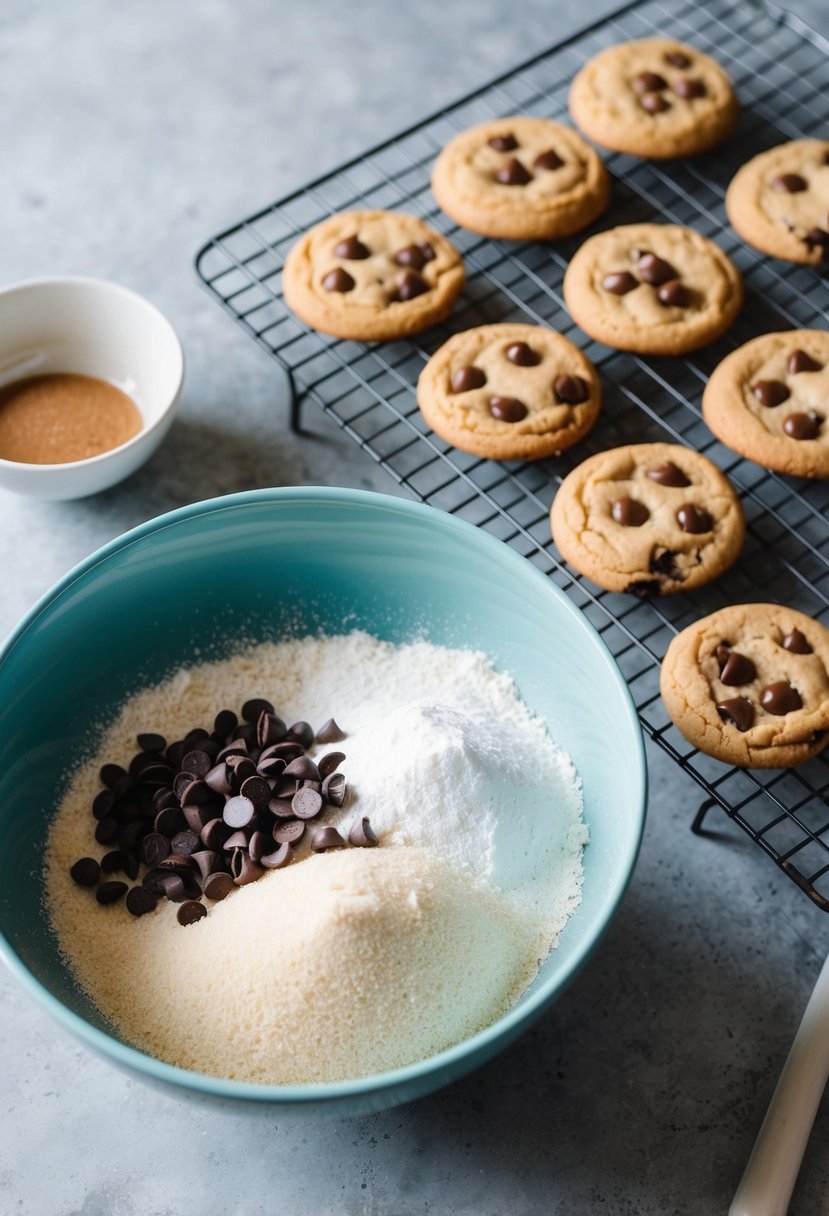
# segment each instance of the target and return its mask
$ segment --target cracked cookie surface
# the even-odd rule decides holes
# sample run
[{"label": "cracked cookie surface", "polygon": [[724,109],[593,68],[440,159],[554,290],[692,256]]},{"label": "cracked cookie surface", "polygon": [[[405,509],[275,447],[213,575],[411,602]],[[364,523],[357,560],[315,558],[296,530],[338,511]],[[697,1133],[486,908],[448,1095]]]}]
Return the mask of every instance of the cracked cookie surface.
[{"label": "cracked cookie surface", "polygon": [[743,239],[764,253],[794,262],[815,265],[829,263],[829,142],[815,139],[801,139],[784,143],[756,156],[741,167],[729,185],[726,196],[726,211],[732,226]]},{"label": "cracked cookie surface", "polygon": [[674,225],[640,224],[612,228],[591,237],[580,247],[568,265],[563,286],[566,306],[580,327],[593,338],[615,348],[647,354],[678,354],[699,348],[718,337],[730,326],[743,304],[742,280],[735,266],[718,246],[692,229]]},{"label": "cracked cookie surface", "polygon": [[570,113],[578,127],[604,147],[638,156],[653,158],[668,158],[691,155],[715,146],[729,135],[735,124],[740,110],[729,77],[714,59],[692,46],[667,38],[651,38],[614,45],[588,61],[573,80],[569,98]]},{"label": "cracked cookie surface", "polygon": [[577,466],[564,480],[553,501],[551,516],[553,540],[570,565],[606,590],[643,596],[678,593],[711,581],[729,567],[739,554],[746,529],[739,497],[727,479],[707,457],[678,445],[658,443],[629,445],[596,454]]},{"label": "cracked cookie surface", "polygon": [[733,351],[716,367],[707,384],[702,398],[703,415],[712,432],[729,448],[767,468],[797,476],[829,478],[829,331],[794,330],[761,335]]},{"label": "cracked cookie surface", "polygon": [[813,757],[829,742],[829,629],[800,612],[771,604],[745,604],[726,607],[690,625],[671,641],[661,667],[660,687],[665,706],[681,734],[700,751],[741,767],[786,768]]},{"label": "cracked cookie surface", "polygon": [[456,135],[439,154],[432,173],[432,190],[442,209],[463,227],[494,238],[547,240],[569,235],[587,226],[606,209],[609,199],[609,178],[599,155],[572,129],[549,119],[515,116],[480,124]]},{"label": "cracked cookie surface", "polygon": [[353,211],[336,214],[307,231],[288,253],[283,274],[284,297],[289,308],[312,328],[336,337],[366,341],[390,340],[420,331],[447,318],[465,281],[461,256],[450,242],[415,216],[385,211]]},{"label": "cracked cookie surface", "polygon": [[573,445],[591,429],[601,408],[601,387],[598,374],[589,359],[570,341],[551,329],[523,324],[493,324],[455,334],[434,353],[420,374],[416,397],[423,416],[435,432],[459,449],[490,459],[537,459],[555,454]]}]

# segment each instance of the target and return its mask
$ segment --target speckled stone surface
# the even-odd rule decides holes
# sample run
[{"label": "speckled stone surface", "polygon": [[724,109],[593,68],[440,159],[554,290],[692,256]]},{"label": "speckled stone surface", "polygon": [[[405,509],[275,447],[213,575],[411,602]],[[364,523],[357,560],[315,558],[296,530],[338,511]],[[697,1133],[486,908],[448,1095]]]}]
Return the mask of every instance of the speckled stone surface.
[{"label": "speckled stone surface", "polygon": [[[4,1216],[273,1216],[365,1216],[547,1214],[562,1216],[710,1216],[727,1208],[829,942],[829,921],[728,821],[712,821],[716,837],[694,837],[687,828],[700,796],[661,752],[650,749],[652,795],[645,843],[632,888],[592,963],[537,1028],[484,1069],[430,1099],[372,1118],[313,1126],[215,1113],[160,1096],[93,1057],[49,1021],[3,972],[0,976],[0,1213]],[[187,385],[178,420],[160,453],[127,484],[85,502],[43,505],[0,494],[1,629],[4,633],[69,566],[128,527],[182,503],[250,487],[302,483],[347,484],[394,491],[390,479],[317,411],[307,413],[314,438],[298,440],[286,433],[280,380],[267,360],[196,286],[191,257],[206,236],[472,87],[612,6],[595,0],[526,0],[508,11],[494,0],[387,5],[379,1],[212,0],[199,6],[152,0],[128,8],[94,0],[7,0],[0,15],[0,107],[3,115],[2,282],[68,271],[111,277],[145,293],[169,315],[186,345]],[[791,1209],[795,1216],[829,1211],[829,1105],[824,1101]],[[801,0],[796,10],[818,25],[826,0]]]}]

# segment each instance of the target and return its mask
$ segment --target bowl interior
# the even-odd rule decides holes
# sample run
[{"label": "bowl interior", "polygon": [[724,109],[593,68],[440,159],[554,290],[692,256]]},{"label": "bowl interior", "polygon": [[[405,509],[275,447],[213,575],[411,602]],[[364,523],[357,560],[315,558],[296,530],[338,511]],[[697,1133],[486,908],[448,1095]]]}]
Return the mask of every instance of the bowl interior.
[{"label": "bowl interior", "polygon": [[145,299],[118,285],[94,279],[68,278],[34,281],[0,291],[0,386],[19,378],[47,373],[62,372],[88,375],[111,381],[132,397],[142,414],[145,430],[156,423],[176,399],[183,373],[182,351],[176,335],[166,318]]},{"label": "bowl interior", "polygon": [[[515,679],[526,702],[546,720],[553,735],[571,754],[583,779],[590,843],[586,851],[583,901],[529,993],[486,1036],[490,1055],[500,1032],[516,1033],[527,1015],[566,982],[591,950],[618,902],[635,860],[643,822],[645,786],[641,733],[626,688],[612,658],[577,609],[526,561],[492,538],[438,511],[383,496],[341,490],[276,490],[239,495],[183,509],[132,532],[80,566],[34,609],[0,656],[0,827],[0,926],[14,955],[63,1006],[104,1031],[104,1022],[74,985],[56,950],[42,910],[42,861],[50,814],[60,796],[62,776],[95,739],[95,728],[136,688],[202,658],[223,656],[246,640],[361,629],[396,643],[422,636],[445,645],[482,649]],[[165,1074],[163,1066],[102,1036],[92,1045],[157,1076]],[[210,1080],[211,1092],[235,1096],[246,1087]]]}]

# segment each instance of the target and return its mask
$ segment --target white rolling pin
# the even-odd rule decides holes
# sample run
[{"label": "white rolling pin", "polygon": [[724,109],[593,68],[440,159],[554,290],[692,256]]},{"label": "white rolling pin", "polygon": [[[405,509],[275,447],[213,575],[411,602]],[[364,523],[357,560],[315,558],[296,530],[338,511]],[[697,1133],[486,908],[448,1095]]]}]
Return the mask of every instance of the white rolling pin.
[{"label": "white rolling pin", "polygon": [[815,1116],[829,1073],[829,957],[826,958],[812,993],[729,1212],[729,1216],[785,1216]]}]

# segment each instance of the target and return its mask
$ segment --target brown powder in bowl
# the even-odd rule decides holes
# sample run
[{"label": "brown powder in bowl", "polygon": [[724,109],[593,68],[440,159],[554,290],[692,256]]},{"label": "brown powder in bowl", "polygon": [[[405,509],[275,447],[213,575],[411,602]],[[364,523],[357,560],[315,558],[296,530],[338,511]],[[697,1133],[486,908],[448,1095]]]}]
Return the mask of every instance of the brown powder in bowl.
[{"label": "brown powder in bowl", "polygon": [[112,384],[98,378],[72,373],[40,374],[12,382],[0,389],[0,459],[35,464],[59,464],[86,459],[118,447],[139,433],[143,424],[142,416],[130,397]]}]

